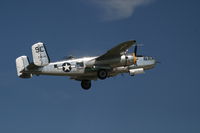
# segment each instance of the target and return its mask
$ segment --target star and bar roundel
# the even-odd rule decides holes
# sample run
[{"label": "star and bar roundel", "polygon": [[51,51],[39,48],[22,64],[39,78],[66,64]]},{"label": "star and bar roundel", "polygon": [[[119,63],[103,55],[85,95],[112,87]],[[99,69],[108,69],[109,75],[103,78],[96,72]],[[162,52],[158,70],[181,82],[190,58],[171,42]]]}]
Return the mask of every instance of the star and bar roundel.
[{"label": "star and bar roundel", "polygon": [[62,66],[62,68],[64,72],[70,72],[72,68],[71,69],[71,64],[69,63],[63,63]]}]

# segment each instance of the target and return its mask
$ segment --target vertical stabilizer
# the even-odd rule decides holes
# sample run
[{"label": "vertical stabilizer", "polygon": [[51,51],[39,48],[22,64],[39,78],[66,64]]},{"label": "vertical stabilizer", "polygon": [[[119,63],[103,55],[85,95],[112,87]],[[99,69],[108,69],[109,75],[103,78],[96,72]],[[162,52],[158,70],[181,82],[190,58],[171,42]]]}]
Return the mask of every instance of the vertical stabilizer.
[{"label": "vertical stabilizer", "polygon": [[22,78],[31,78],[32,76],[32,74],[31,74],[26,71],[27,67],[28,65],[29,67],[29,61],[27,56],[21,56],[16,59],[16,63],[17,75]]},{"label": "vertical stabilizer", "polygon": [[48,65],[50,61],[48,55],[46,51],[45,45],[43,43],[39,42],[35,44],[32,46],[32,51],[33,61],[36,66],[43,66]]}]

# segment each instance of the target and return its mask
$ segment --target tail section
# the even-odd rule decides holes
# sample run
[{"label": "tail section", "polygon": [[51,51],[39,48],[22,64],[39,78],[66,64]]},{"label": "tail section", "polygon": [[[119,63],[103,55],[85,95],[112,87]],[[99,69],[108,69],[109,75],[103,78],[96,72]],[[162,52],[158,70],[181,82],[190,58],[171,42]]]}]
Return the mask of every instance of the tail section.
[{"label": "tail section", "polygon": [[37,43],[32,46],[32,51],[33,61],[36,66],[45,66],[49,64],[50,62],[48,55],[46,51],[45,45],[43,43],[39,42]]},{"label": "tail section", "polygon": [[27,65],[28,67],[29,65],[29,61],[27,56],[21,56],[17,58],[16,61],[17,75],[22,78],[31,78],[32,76],[32,74],[26,72]]}]

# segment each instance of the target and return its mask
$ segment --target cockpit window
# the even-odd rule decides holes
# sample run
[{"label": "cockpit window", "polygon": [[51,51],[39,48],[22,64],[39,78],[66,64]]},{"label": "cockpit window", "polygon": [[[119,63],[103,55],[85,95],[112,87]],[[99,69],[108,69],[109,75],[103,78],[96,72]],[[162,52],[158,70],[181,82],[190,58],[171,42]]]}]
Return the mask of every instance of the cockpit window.
[{"label": "cockpit window", "polygon": [[153,57],[148,57],[150,61],[151,59],[152,61]]},{"label": "cockpit window", "polygon": [[144,60],[148,60],[148,57],[144,57]]},{"label": "cockpit window", "polygon": [[76,65],[78,68],[83,67],[84,67],[84,66],[83,62],[77,62]]},{"label": "cockpit window", "polygon": [[150,57],[146,56],[145,58],[144,56],[144,60],[152,60],[153,58],[154,57]]}]

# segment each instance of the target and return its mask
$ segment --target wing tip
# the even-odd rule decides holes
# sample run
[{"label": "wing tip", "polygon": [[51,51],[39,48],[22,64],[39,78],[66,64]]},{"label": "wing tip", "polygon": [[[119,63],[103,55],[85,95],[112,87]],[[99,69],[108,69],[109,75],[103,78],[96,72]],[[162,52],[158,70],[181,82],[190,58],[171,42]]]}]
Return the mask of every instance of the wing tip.
[{"label": "wing tip", "polygon": [[131,43],[136,43],[136,40],[130,40]]},{"label": "wing tip", "polygon": [[122,43],[127,43],[132,44],[136,43],[136,40],[129,40]]},{"label": "wing tip", "polygon": [[130,41],[122,42],[127,44],[129,45],[133,45],[136,44],[136,40],[128,40]]}]

